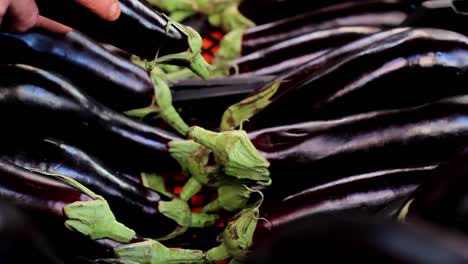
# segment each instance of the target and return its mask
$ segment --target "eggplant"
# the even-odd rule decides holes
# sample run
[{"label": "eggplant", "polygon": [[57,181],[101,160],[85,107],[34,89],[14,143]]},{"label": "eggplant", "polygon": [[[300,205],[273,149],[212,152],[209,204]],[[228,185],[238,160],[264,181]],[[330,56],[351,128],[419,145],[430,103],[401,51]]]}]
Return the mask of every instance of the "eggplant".
[{"label": "eggplant", "polygon": [[[85,94],[77,87],[61,77],[30,66],[20,65],[2,65],[0,69],[2,76],[0,80],[1,99],[0,108],[7,114],[2,118],[5,125],[3,133],[12,135],[27,134],[33,129],[36,136],[51,136],[79,146],[85,151],[102,159],[105,164],[119,171],[138,174],[144,171],[153,172],[158,169],[180,170],[178,164],[169,156],[167,142],[182,139],[174,134],[157,128],[151,127],[112,110],[100,104]],[[165,164],[164,169],[158,164]]]},{"label": "eggplant", "polygon": [[[294,1],[294,4],[290,1],[274,0],[246,0],[242,1],[239,7],[240,12],[253,21],[257,24],[263,24],[293,16],[326,6],[339,3],[344,2],[344,0],[336,0],[314,1]],[[258,10],[262,10],[262,12],[258,12]]]},{"label": "eggplant", "polygon": [[[6,201],[26,211],[31,212],[46,213],[50,219],[55,219],[62,222],[71,230],[76,231],[95,240],[102,239],[111,239],[122,243],[141,241],[134,231],[117,222],[114,217],[107,204],[103,199],[95,194],[84,189],[72,182],[63,178],[54,178],[22,168],[2,159],[0,160],[1,186],[0,196],[2,200]],[[106,225],[102,225],[101,221],[106,221]]]},{"label": "eggplant", "polygon": [[30,263],[34,262],[41,263],[49,263],[54,264],[63,263],[61,258],[59,258],[51,244],[49,239],[46,238],[44,232],[38,229],[37,225],[34,224],[34,220],[19,208],[3,200],[0,200],[0,217],[1,221],[0,230],[0,238],[3,242],[0,251],[0,262],[5,264],[22,263]]},{"label": "eggplant", "polygon": [[[308,62],[321,56],[332,50],[332,48],[328,49],[325,49],[314,52],[298,57],[282,61],[277,64],[270,65],[253,71],[237,74],[237,76],[242,77],[251,77],[267,75],[279,75],[283,73],[293,69],[301,66]],[[253,55],[251,54],[246,56]]]},{"label": "eggplant", "polygon": [[169,201],[164,196],[122,176],[104,165],[101,161],[72,145],[53,139],[31,139],[14,140],[10,142],[1,142],[0,158],[26,169],[43,171],[49,173],[62,175],[74,179],[105,198],[111,207],[117,209],[114,213],[121,222],[131,227],[137,232],[147,237],[161,237],[168,234],[168,230],[174,230],[177,226],[174,221],[166,217],[158,211],[158,205],[160,201]]},{"label": "eggplant", "polygon": [[154,59],[158,53],[161,55],[183,52],[189,49],[187,40],[182,32],[173,25],[168,25],[168,19],[162,14],[154,10],[143,1],[135,0],[119,0],[121,8],[121,14],[118,20],[113,22],[104,21],[94,15],[89,13],[85,8],[76,3],[56,3],[49,0],[39,0],[38,4],[41,14],[55,20],[68,25],[90,36],[104,42],[109,43],[130,53],[149,59]]},{"label": "eggplant", "polygon": [[[387,205],[397,200],[406,199],[412,194],[416,188],[427,181],[437,167],[437,165],[423,167],[392,169],[360,175],[347,176],[342,179],[330,182],[311,188],[307,188],[284,198],[277,194],[276,184],[262,190],[266,198],[261,207],[261,216],[276,226],[286,225],[292,219],[299,219],[303,217],[327,213],[349,213],[372,214],[378,212]],[[195,247],[208,250],[207,246],[214,247],[215,239],[220,230],[212,227],[205,230],[201,233],[179,237],[175,245],[189,246],[198,245]],[[259,222],[259,228],[267,227]],[[281,190],[281,184],[277,187]]]},{"label": "eggplant", "polygon": [[468,159],[468,149],[465,148],[455,155],[448,161],[441,165],[437,170],[432,173],[430,180],[419,187],[412,196],[408,198],[395,217],[402,221],[410,223],[429,223],[457,232],[462,233],[466,236],[468,233],[466,199],[467,193],[466,183],[468,178],[468,168],[466,164]]},{"label": "eggplant", "polygon": [[[323,56],[318,57],[318,58],[307,63],[302,66],[280,75],[270,82],[263,86],[258,88],[249,96],[240,102],[229,107],[224,113],[221,125],[221,130],[226,130],[234,128],[244,121],[263,109],[262,105],[257,105],[256,101],[266,100],[267,106],[271,100],[270,97],[274,96],[276,92],[273,88],[275,84],[280,83],[282,88],[286,88],[284,86],[306,77],[323,68],[329,63],[332,63],[346,57],[364,50],[369,46],[380,41],[403,32],[411,30],[408,28],[394,28],[396,29],[387,30],[365,37],[345,45],[329,52]],[[239,115],[238,117],[236,116],[237,108],[241,109],[245,107],[249,107],[252,103],[254,104],[253,109],[249,109],[246,116]],[[272,93],[268,91],[272,89]],[[283,81],[288,80],[288,82]]]},{"label": "eggplant", "polygon": [[[232,104],[241,100],[256,89],[270,82],[275,76],[264,76],[244,77],[232,76],[234,77],[216,78],[204,81],[195,79],[182,80],[169,83],[172,94],[173,104],[181,116],[188,125],[195,125],[207,128],[217,129],[222,114],[225,109]],[[151,125],[154,122],[148,121]]]},{"label": "eggplant", "polygon": [[[225,114],[223,126],[227,127],[228,120],[234,121],[232,117],[238,114],[236,107],[246,108],[250,106],[243,102],[255,102],[259,98],[266,102],[249,113],[259,112],[245,125],[246,129],[253,129],[317,120],[335,119],[343,116],[371,111],[404,108],[448,97],[467,93],[464,84],[467,78],[468,54],[468,38],[454,32],[435,29],[414,29],[391,36],[347,56],[335,60],[343,51],[337,50],[310,62],[306,65],[281,77],[285,82],[262,91],[251,97],[232,107]],[[415,83],[424,88],[424,92],[416,88],[406,89],[406,83]],[[271,93],[268,99],[261,98],[260,93]],[[350,49],[344,46],[344,50]]]},{"label": "eggplant", "polygon": [[279,224],[287,220],[291,217],[297,217],[328,212],[352,212],[370,214],[376,213],[389,204],[397,200],[405,198],[413,194],[414,190],[429,180],[431,173],[437,168],[437,164],[432,166],[409,168],[402,168],[379,171],[358,175],[347,176],[335,181],[328,182],[311,188],[305,188],[302,190],[284,197],[282,197],[275,191],[275,185],[264,191],[266,198],[262,207],[262,216],[268,219],[274,219]]},{"label": "eggplant", "polygon": [[[169,150],[169,143],[181,142],[181,138],[164,130],[152,127],[115,112],[95,102],[74,86],[57,76],[29,66],[19,65],[7,65],[0,69],[4,73],[8,73],[8,78],[0,79],[0,84],[3,101],[0,108],[8,113],[3,119],[4,123],[9,125],[2,132],[7,135],[27,134],[32,127],[36,127],[35,135],[54,137],[74,144],[90,154],[101,158],[104,163],[118,171],[128,174],[137,173],[145,172],[154,173],[163,173],[163,170],[174,172],[186,167],[185,162],[190,162],[185,158],[177,158],[187,151],[178,152]],[[230,132],[217,135],[224,142],[213,151],[221,167],[228,175],[246,178],[252,177],[268,181],[268,162],[257,152],[249,141],[246,133],[240,131],[236,133]],[[236,152],[242,156],[243,161],[239,161],[239,156],[231,155],[229,141],[237,141]],[[198,127],[192,127],[188,132],[198,135],[202,129]],[[244,162],[250,158],[250,164],[237,165]]]},{"label": "eggplant", "polygon": [[[279,0],[245,0],[239,5],[239,10],[250,19],[251,19],[259,25],[290,17],[321,8],[346,2],[350,2],[345,0],[335,0],[313,1],[293,1],[295,2]],[[425,0],[403,0],[401,2],[416,5]],[[258,10],[262,10],[262,12],[258,12]]]},{"label": "eggplant", "polygon": [[454,31],[462,34],[468,37],[468,30],[463,26],[468,20],[468,14],[462,1],[450,0],[443,1],[424,1],[421,6],[403,22],[403,26],[416,27],[426,27],[437,28]]},{"label": "eggplant", "polygon": [[[256,148],[270,163],[271,178],[279,188],[278,193],[289,194],[352,174],[361,174],[394,168],[419,167],[440,163],[448,159],[468,143],[468,127],[466,122],[468,96],[460,96],[418,106],[402,109],[383,111],[378,111],[344,117],[336,120],[301,123],[288,126],[274,127],[249,133],[249,138]],[[294,178],[288,177],[281,177],[281,175],[294,175]]]},{"label": "eggplant", "polygon": [[[444,230],[432,225],[417,226],[401,224],[383,217],[353,212],[331,212],[315,214],[300,214],[288,212],[284,218],[268,217],[263,217],[264,211],[261,207],[261,200],[252,207],[244,210],[236,215],[219,237],[220,245],[207,251],[207,258],[212,261],[217,261],[230,258],[245,263],[271,263],[270,255],[274,254],[275,262],[279,259],[297,262],[301,262],[312,257],[309,252],[303,248],[304,243],[319,248],[316,255],[338,262],[351,259],[377,260],[386,263],[465,263],[468,256],[464,250],[467,240],[458,234],[448,233]],[[442,251],[438,251],[439,256],[435,259],[433,254],[428,255],[426,246],[416,249],[425,244],[434,246],[438,245]],[[445,250],[454,253],[459,257],[453,259],[444,254]],[[420,240],[411,240],[419,235],[423,235]],[[402,243],[409,243],[403,247]],[[282,243],[280,248],[275,247]],[[275,249],[273,253],[271,246]],[[267,248],[269,253],[265,254]]]},{"label": "eggplant", "polygon": [[[154,10],[145,2],[141,0],[119,0],[121,8],[121,16],[115,21],[111,22],[103,20],[91,13],[84,7],[77,3],[68,3],[58,2],[51,0],[38,0],[37,4],[42,15],[72,27],[90,36],[99,41],[111,44],[123,50],[146,59],[151,60],[165,55],[185,53],[191,54],[190,58],[171,58],[170,61],[178,65],[189,67],[205,79],[208,75],[208,65],[199,52],[201,48],[201,38],[196,32],[173,21],[163,14]],[[161,57],[157,60],[161,61]]]},{"label": "eggplant", "polygon": [[7,64],[28,64],[58,73],[71,80],[86,91],[86,93],[98,101],[114,109],[120,111],[149,106],[154,90],[154,86],[146,71],[127,60],[113,54],[97,43],[77,31],[70,32],[65,35],[36,30],[24,33],[18,33],[0,32],[0,63]]},{"label": "eggplant", "polygon": [[[276,226],[273,219],[271,229],[267,234],[255,237],[256,245],[243,263],[275,263],[279,261],[301,262],[316,259],[325,259],[333,263],[340,263],[350,261],[359,261],[385,263],[467,263],[467,255],[462,249],[467,246],[467,240],[457,234],[448,233],[443,229],[433,226],[408,226],[380,217],[357,214],[324,214],[299,218],[294,218],[284,224]],[[304,248],[304,244],[314,249],[313,253]]]},{"label": "eggplant", "polygon": [[324,7],[310,12],[296,16],[246,29],[242,36],[242,45],[241,52],[244,56],[257,50],[280,42],[294,37],[319,30],[327,29],[339,26],[368,26],[391,27],[399,26],[404,21],[411,10],[406,3],[395,0],[367,0],[363,1],[352,1]]},{"label": "eggplant", "polygon": [[[42,217],[47,217],[51,223],[61,222],[70,230],[80,233],[100,244],[121,260],[133,261],[140,259],[153,258],[157,261],[176,260],[171,263],[183,263],[190,260],[198,260],[191,263],[203,263],[205,256],[202,252],[195,250],[174,249],[170,250],[158,242],[145,239],[132,230],[117,221],[106,201],[100,196],[67,177],[57,175],[53,177],[42,172],[38,173],[22,168],[0,158],[0,172],[3,176],[0,181],[0,199],[7,201],[30,213],[36,213]],[[166,230],[168,234],[174,230]],[[59,224],[55,229],[60,230]]]},{"label": "eggplant", "polygon": [[[287,61],[294,60],[305,63],[321,55],[328,50],[343,45],[360,38],[380,31],[379,27],[339,27],[330,29],[314,32],[283,41],[275,45],[257,51],[237,59],[231,62],[232,66],[240,73],[262,74],[277,74],[287,70],[293,67],[282,67],[277,65],[285,64],[290,65]],[[274,69],[268,70],[264,68],[269,67]],[[302,65],[298,63],[297,65]]]}]

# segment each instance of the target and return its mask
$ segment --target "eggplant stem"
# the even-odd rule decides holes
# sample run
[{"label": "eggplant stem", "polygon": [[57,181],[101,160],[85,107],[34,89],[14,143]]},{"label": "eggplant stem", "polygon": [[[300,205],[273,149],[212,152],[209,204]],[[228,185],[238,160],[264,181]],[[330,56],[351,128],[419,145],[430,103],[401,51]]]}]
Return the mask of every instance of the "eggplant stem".
[{"label": "eggplant stem", "polygon": [[196,142],[212,150],[215,157],[216,162],[220,165],[222,170],[226,175],[240,179],[251,180],[263,185],[267,185],[271,184],[268,168],[270,164],[266,158],[261,155],[249,139],[247,133],[244,131],[230,131],[217,133],[195,126],[189,129],[189,136]]},{"label": "eggplant stem", "polygon": [[214,262],[226,259],[232,257],[243,257],[247,252],[251,246],[254,233],[258,223],[259,215],[259,209],[264,199],[263,193],[260,192],[261,199],[255,203],[252,207],[244,209],[235,216],[233,221],[230,222],[220,236],[221,245],[218,246],[207,251],[207,259]]},{"label": "eggplant stem", "polygon": [[224,208],[222,208],[218,199],[214,200],[204,206],[201,211],[203,213],[208,213],[217,212]]},{"label": "eggplant stem", "polygon": [[174,195],[167,191],[165,183],[164,178],[160,175],[149,173],[141,173],[142,184],[146,187],[156,191],[161,194],[169,198],[174,198]]},{"label": "eggplant stem", "polygon": [[182,200],[187,201],[188,201],[195,195],[199,192],[200,192],[203,186],[200,182],[193,177],[191,177],[186,183],[183,188],[179,196]]},{"label": "eggplant stem", "polygon": [[219,218],[217,215],[202,213],[192,213],[191,223],[191,227],[196,228],[202,228],[209,227],[215,225]]},{"label": "eggplant stem", "polygon": [[411,205],[414,201],[414,197],[413,199],[410,199],[402,208],[398,215],[398,221],[403,222],[407,221],[406,220],[407,214],[408,216],[409,209]]},{"label": "eggplant stem", "polygon": [[147,263],[156,264],[171,263],[175,264],[196,263],[206,263],[206,254],[199,250],[192,250],[173,248],[168,248],[159,242],[152,240],[117,247],[113,250],[120,260],[127,261],[131,261],[135,263]]},{"label": "eggplant stem", "polygon": [[271,102],[271,98],[277,93],[280,86],[282,82],[277,82],[269,88],[259,93],[245,99],[240,102],[230,106],[224,113],[222,119],[220,126],[222,131],[227,131],[232,130],[239,126],[244,121],[248,120],[256,114],[268,106]]}]

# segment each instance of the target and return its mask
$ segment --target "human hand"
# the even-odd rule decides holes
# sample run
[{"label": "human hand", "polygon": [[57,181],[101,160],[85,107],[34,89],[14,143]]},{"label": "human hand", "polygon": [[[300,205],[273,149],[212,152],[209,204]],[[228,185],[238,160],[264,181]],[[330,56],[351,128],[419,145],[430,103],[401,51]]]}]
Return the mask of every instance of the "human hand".
[{"label": "human hand", "polygon": [[[55,32],[64,33],[70,31],[70,28],[40,15],[38,8],[34,0],[0,0],[0,25],[2,29],[5,28],[10,31],[19,32],[24,32],[34,27],[40,27]],[[75,1],[82,5],[103,19],[113,21],[119,17],[120,13],[120,6],[118,0],[49,0],[52,1]]]}]

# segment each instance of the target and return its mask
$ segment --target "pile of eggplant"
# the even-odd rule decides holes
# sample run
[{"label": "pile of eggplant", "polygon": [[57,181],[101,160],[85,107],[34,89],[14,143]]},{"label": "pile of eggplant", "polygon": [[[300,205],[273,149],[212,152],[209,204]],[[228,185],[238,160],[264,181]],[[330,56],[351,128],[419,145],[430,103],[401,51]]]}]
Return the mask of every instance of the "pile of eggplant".
[{"label": "pile of eggplant", "polygon": [[[0,263],[59,263],[92,264],[239,263],[308,262],[325,259],[330,262],[361,260],[383,263],[468,263],[468,28],[468,4],[457,0],[323,0],[317,1],[243,0],[120,0],[122,14],[116,22],[101,21],[76,4],[63,2],[53,6],[41,0],[37,3],[43,14],[75,29],[65,35],[37,29],[22,33],[0,31],[0,110],[3,114],[0,144]],[[204,56],[206,28],[225,31],[214,61],[208,61]]]}]

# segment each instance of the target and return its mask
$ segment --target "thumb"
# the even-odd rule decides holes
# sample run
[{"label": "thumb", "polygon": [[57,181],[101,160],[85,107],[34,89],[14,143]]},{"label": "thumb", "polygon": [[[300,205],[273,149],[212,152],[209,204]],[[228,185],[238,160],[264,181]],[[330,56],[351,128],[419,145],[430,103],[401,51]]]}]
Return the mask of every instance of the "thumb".
[{"label": "thumb", "polygon": [[96,14],[100,17],[106,20],[113,21],[117,19],[120,15],[121,9],[120,10],[120,5],[118,0],[73,0],[76,2],[82,5],[87,8],[91,11]]}]

